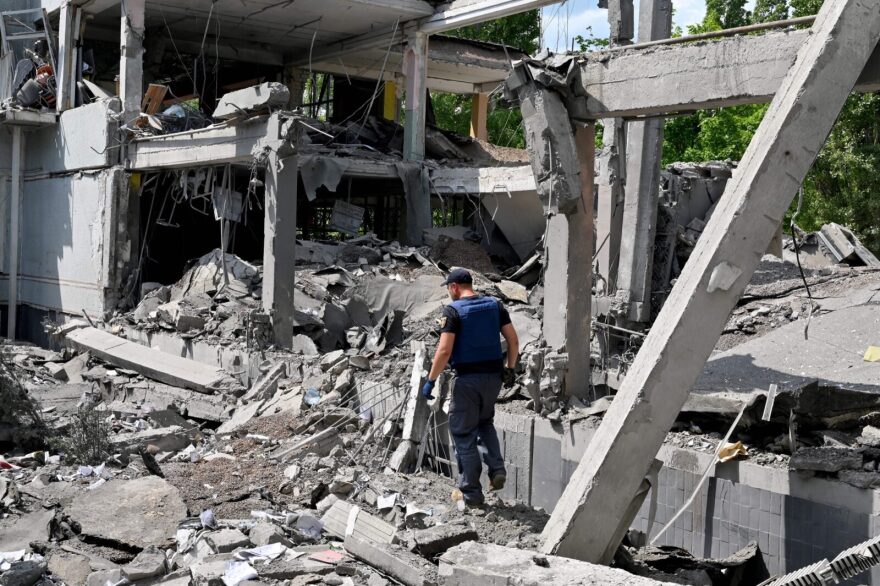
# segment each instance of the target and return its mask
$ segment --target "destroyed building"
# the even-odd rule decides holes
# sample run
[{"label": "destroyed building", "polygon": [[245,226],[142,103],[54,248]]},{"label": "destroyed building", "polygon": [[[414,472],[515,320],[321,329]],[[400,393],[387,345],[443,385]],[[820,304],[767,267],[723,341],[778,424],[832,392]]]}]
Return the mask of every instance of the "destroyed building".
[{"label": "destroyed building", "polygon": [[[0,425],[0,584],[386,584],[579,583],[636,584],[880,583],[878,521],[880,513],[879,262],[844,225],[828,224],[816,233],[783,237],[782,218],[850,91],[878,91],[880,15],[870,0],[827,0],[818,16],[670,40],[673,1],[641,0],[637,19],[630,0],[607,0],[612,46],[598,53],[529,56],[514,48],[444,36],[445,32],[549,4],[549,0],[263,2],[131,0],[9,0],[0,4],[0,315],[9,342],[0,348],[0,388],[19,402],[4,407]],[[442,277],[455,265],[474,270],[476,289],[506,301],[523,349],[517,384],[500,398],[495,418],[510,479],[484,511],[449,498],[458,473],[442,401],[430,405],[418,394],[436,339],[434,323],[447,299]],[[768,101],[771,109],[742,160],[660,166],[664,117],[706,108]],[[490,95],[521,107],[528,150],[500,148],[485,140]],[[428,89],[472,96],[471,137],[458,136],[432,124]]]}]

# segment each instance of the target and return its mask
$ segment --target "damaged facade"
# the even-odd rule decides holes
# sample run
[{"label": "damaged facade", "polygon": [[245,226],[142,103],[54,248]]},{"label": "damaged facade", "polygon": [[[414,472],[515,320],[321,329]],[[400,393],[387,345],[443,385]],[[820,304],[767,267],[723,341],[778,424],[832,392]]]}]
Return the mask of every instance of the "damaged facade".
[{"label": "damaged facade", "polygon": [[[613,46],[603,53],[527,56],[511,48],[442,36],[443,32],[544,5],[547,1],[422,2],[240,3],[72,0],[3,6],[0,69],[0,297],[6,334],[0,383],[39,406],[11,406],[0,420],[0,442],[13,447],[0,462],[0,583],[135,584],[484,584],[489,576],[500,583],[719,584],[797,583],[785,573],[875,582],[880,487],[880,402],[877,398],[877,260],[844,225],[783,239],[781,219],[850,91],[876,91],[880,16],[868,0],[829,0],[814,20],[768,25],[758,34],[670,42],[672,1],[641,0],[637,40],[631,0],[607,0]],[[456,265],[473,270],[476,290],[505,301],[523,348],[517,383],[500,397],[495,418],[509,479],[486,510],[468,508],[451,493],[457,471],[444,400],[430,404],[419,394],[446,296],[442,277]],[[701,108],[762,102],[772,107],[743,160],[660,166],[663,116]],[[521,108],[528,151],[496,147],[485,141],[487,96],[502,90]],[[472,137],[456,136],[429,123],[428,89],[473,95]],[[68,441],[29,451],[42,432]],[[186,71],[186,79],[162,75],[169,62]],[[603,142],[596,148],[595,121],[603,120]],[[670,69],[660,82],[646,72]]]}]

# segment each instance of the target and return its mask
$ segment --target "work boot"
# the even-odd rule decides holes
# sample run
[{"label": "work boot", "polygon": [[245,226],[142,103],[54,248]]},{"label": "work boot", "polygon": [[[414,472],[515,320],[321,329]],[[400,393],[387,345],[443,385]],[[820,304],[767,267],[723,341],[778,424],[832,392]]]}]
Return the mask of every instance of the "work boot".
[{"label": "work boot", "polygon": [[498,473],[491,478],[490,485],[490,489],[493,491],[498,491],[502,490],[505,486],[506,482],[506,475],[503,473]]}]

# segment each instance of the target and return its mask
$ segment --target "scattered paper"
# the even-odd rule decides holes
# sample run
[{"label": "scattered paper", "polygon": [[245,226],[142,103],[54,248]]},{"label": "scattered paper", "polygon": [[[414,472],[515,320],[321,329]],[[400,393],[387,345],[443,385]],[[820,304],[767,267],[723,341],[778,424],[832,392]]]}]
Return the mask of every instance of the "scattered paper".
[{"label": "scattered paper", "polygon": [[399,496],[399,493],[393,493],[388,495],[382,496],[377,499],[377,507],[379,511],[393,508],[395,505]]},{"label": "scattered paper", "polygon": [[747,456],[747,451],[741,441],[738,441],[734,443],[728,443],[719,451],[718,458],[719,462],[724,463],[742,456]]},{"label": "scattered paper", "polygon": [[341,552],[330,550],[326,550],[309,555],[309,559],[333,565],[337,564],[343,561],[347,556]]},{"label": "scattered paper", "polygon": [[248,561],[261,560],[272,561],[284,554],[287,548],[282,543],[275,543],[240,551],[235,554],[236,559]]},{"label": "scattered paper", "polygon": [[869,346],[865,352],[863,360],[867,362],[876,362],[880,361],[880,347],[874,346]]},{"label": "scattered paper", "polygon": [[241,582],[257,578],[260,576],[248,562],[231,561],[226,565],[226,570],[222,579],[225,586],[236,586]]}]

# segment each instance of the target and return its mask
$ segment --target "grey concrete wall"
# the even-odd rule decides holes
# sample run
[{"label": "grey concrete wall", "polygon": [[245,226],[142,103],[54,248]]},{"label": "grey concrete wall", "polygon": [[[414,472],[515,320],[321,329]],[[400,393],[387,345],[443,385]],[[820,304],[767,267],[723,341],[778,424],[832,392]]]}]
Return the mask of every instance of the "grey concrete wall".
[{"label": "grey concrete wall", "polygon": [[[786,573],[824,558],[831,559],[843,550],[877,534],[880,529],[880,491],[858,489],[835,480],[801,476],[784,469],[757,465],[746,460],[720,465],[701,490],[694,503],[659,540],[658,544],[682,547],[699,557],[726,557],[753,541],[757,540],[770,573]],[[525,414],[497,412],[495,420],[508,470],[508,484],[500,495],[550,510],[554,507],[596,430],[584,422],[562,425]],[[665,464],[659,475],[658,508],[652,536],[683,506],[712,457],[706,453],[664,447],[658,456]],[[880,584],[880,569],[863,575],[852,584]],[[645,531],[650,497],[639,511],[634,528]]]},{"label": "grey concrete wall", "polygon": [[[20,303],[44,310],[61,310],[69,314],[80,314],[83,309],[98,317],[105,309],[105,288],[109,271],[108,226],[105,220],[111,218],[115,199],[116,171],[103,170],[95,173],[29,180],[23,182],[20,249]],[[0,280],[0,303],[8,300],[8,278],[4,275]],[[9,212],[3,218],[1,238],[5,243],[8,238]],[[5,189],[0,209],[9,210],[9,190]],[[3,269],[9,266],[9,246],[3,246]]]},{"label": "grey concrete wall", "polygon": [[[758,543],[770,574],[787,573],[825,558],[831,560],[843,550],[875,535],[878,528],[878,516],[869,512],[845,506],[834,506],[758,488],[726,478],[710,478],[701,489],[690,510],[681,515],[656,544],[682,547],[699,557],[725,558],[753,541]],[[700,475],[666,466],[660,472],[657,514],[651,535],[655,535],[682,506],[692,493]],[[645,501],[633,527],[643,531],[647,528],[649,502]],[[880,584],[880,569],[862,576],[853,584]]]}]

